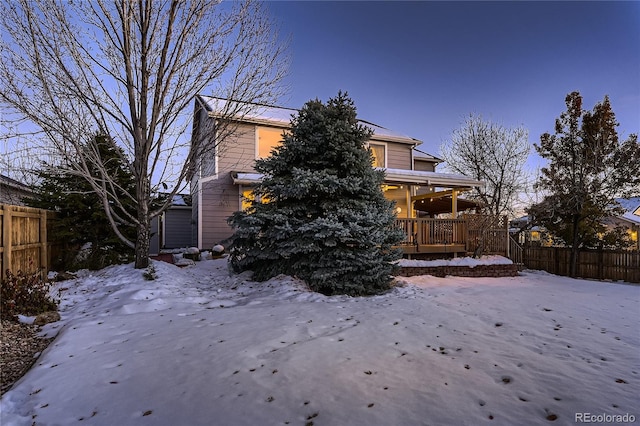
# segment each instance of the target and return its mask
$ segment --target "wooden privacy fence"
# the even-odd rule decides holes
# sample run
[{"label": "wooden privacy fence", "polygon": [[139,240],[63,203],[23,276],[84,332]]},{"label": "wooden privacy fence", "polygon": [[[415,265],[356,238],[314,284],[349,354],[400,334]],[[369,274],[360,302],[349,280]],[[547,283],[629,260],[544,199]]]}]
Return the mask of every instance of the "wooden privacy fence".
[{"label": "wooden privacy fence", "polygon": [[467,252],[472,253],[482,245],[482,254],[489,255],[496,255],[509,256],[509,245],[508,220],[506,216],[494,215],[468,214],[464,214],[463,218],[467,221],[468,225]]},{"label": "wooden privacy fence", "polygon": [[47,272],[49,265],[49,250],[47,236],[47,222],[53,217],[54,213],[49,211],[26,207],[0,204],[0,280],[5,278],[7,268],[14,273],[20,270],[29,273],[36,272],[41,269]]},{"label": "wooden privacy fence", "polygon": [[[634,283],[640,283],[640,252],[636,251],[585,250],[580,250],[577,265],[577,277],[616,281],[621,280]],[[553,274],[565,276],[569,276],[571,249],[556,247],[525,247],[523,255],[525,266],[530,269],[544,270]]]}]

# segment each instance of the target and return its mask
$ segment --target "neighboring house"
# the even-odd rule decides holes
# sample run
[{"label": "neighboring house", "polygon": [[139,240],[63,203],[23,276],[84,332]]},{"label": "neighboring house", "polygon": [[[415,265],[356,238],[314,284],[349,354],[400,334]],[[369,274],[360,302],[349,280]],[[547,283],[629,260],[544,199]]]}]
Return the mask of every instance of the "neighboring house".
[{"label": "neighboring house", "polygon": [[[459,226],[464,219],[458,219],[457,194],[475,187],[484,186],[483,182],[460,175],[438,173],[434,170],[441,160],[417,149],[421,141],[372,123],[360,121],[374,131],[368,145],[374,157],[374,166],[385,170],[386,177],[382,188],[386,197],[396,202],[398,225],[404,228],[407,235],[406,250],[425,251],[427,245],[433,246],[431,250],[445,252],[462,252],[468,249],[465,245],[466,232]],[[296,114],[297,110],[286,108],[256,105],[253,113],[247,114],[235,122],[234,133],[204,158],[199,158],[194,165],[194,172],[190,179],[193,204],[194,244],[201,248],[208,248],[229,238],[234,233],[227,223],[227,218],[235,211],[242,209],[251,194],[252,187],[263,178],[254,169],[255,160],[269,155],[272,148],[281,143],[283,133],[289,129],[292,115]],[[219,112],[227,101],[217,98],[196,95],[192,138],[205,138],[204,128],[210,134],[215,134]],[[454,219],[450,219],[446,226],[441,222],[437,226],[425,219],[418,219],[421,210],[428,212],[427,205],[443,197],[449,197],[448,210]],[[215,144],[215,137],[208,143]]]},{"label": "neighboring house", "polygon": [[151,223],[151,227],[150,254],[159,254],[162,249],[170,249],[192,247],[194,244],[192,239],[193,231],[191,196],[184,194],[178,194],[173,197],[172,204],[168,209],[159,216],[153,219]]},{"label": "neighboring house", "polygon": [[553,244],[553,240],[546,230],[546,229],[540,226],[531,226],[531,218],[527,215],[511,220],[509,226],[509,232],[519,245],[527,245],[531,244],[546,247],[551,247]]},{"label": "neighboring house", "polygon": [[616,200],[622,207],[625,211],[621,216],[613,217],[607,219],[606,224],[613,227],[620,226],[624,228],[629,235],[630,239],[633,243],[631,250],[640,250],[640,240],[639,236],[640,232],[640,197],[630,197],[632,198],[624,199],[620,198]]},{"label": "neighboring house", "polygon": [[33,190],[28,186],[6,176],[0,174],[0,203],[3,204],[19,205],[20,206],[24,205],[23,199],[33,195]]},{"label": "neighboring house", "polygon": [[[619,198],[615,200],[621,205],[625,212],[618,216],[613,216],[605,218],[601,223],[611,229],[617,227],[621,227],[626,230],[633,244],[628,250],[640,250],[640,197],[633,197],[628,199]],[[534,244],[548,247],[559,244],[554,243],[553,236],[549,235],[545,228],[538,226],[531,226],[531,221],[529,216],[524,216],[511,221],[509,232],[521,244]]]}]

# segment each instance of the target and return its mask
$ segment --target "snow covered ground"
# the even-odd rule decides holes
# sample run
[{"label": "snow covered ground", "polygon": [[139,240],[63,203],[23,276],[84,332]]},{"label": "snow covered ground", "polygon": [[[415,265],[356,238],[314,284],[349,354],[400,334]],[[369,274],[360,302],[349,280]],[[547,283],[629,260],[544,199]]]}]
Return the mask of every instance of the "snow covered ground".
[{"label": "snow covered ground", "polygon": [[300,281],[282,276],[261,284],[250,281],[247,274],[229,275],[225,259],[203,261],[184,269],[156,261],[158,280],[144,281],[141,271],[128,266],[113,267],[62,283],[61,322],[47,326],[45,332],[59,334],[34,367],[1,401],[1,425],[331,425],[510,425],[575,424],[576,415],[604,416],[631,415],[640,423],[640,290],[638,286],[578,280],[531,272],[512,278],[436,278],[427,276],[398,279],[403,285],[382,296],[365,298],[327,297],[306,291]]}]

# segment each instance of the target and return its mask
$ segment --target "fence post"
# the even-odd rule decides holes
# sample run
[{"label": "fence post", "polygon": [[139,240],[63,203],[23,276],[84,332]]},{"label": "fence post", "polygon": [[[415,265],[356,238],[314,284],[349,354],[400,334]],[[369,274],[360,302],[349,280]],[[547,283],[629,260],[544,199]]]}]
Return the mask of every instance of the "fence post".
[{"label": "fence post", "polygon": [[597,253],[597,271],[598,279],[601,280],[604,278],[604,269],[603,256],[604,252],[601,246]]},{"label": "fence post", "polygon": [[11,269],[12,240],[12,210],[11,206],[7,205],[2,205],[3,213],[3,220],[2,229],[3,239],[2,243],[3,247],[3,264],[3,269],[0,273],[0,279],[5,277],[6,270]]},{"label": "fence post", "polygon": [[40,252],[40,265],[42,269],[43,267],[44,278],[46,278],[48,274],[49,268],[48,255],[47,251],[48,247],[47,224],[47,210],[41,210],[40,213],[39,224],[40,230],[39,234]]},{"label": "fence post", "polygon": [[507,216],[503,216],[503,218],[505,225],[505,237],[506,253],[506,257],[511,259],[510,246],[509,222]]}]

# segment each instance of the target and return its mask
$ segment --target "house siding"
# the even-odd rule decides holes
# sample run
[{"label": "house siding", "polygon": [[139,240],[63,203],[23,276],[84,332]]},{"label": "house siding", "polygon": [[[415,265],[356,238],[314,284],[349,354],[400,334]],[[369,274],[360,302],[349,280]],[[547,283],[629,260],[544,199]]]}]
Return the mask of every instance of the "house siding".
[{"label": "house siding", "polygon": [[404,144],[398,143],[387,142],[387,167],[394,169],[399,169],[412,170],[411,145]]},{"label": "house siding", "polygon": [[24,206],[24,199],[32,197],[34,195],[32,190],[26,186],[0,174],[0,204],[8,204],[20,206]]},{"label": "house siding", "polygon": [[435,167],[437,163],[428,161],[424,161],[416,159],[414,163],[414,168],[416,171],[420,171],[435,172]]},{"label": "house siding", "polygon": [[[231,171],[241,171],[248,172],[255,171],[254,167],[256,155],[256,134],[258,126],[254,124],[239,124],[233,137],[228,138],[221,146],[216,157],[218,163],[217,176],[209,169],[208,179],[202,180],[200,197],[194,197],[193,212],[193,221],[200,226],[199,238],[194,238],[200,248],[206,248],[223,242],[234,233],[227,223],[227,218],[240,208],[241,195],[239,186],[232,184]],[[376,139],[371,142],[384,142],[386,146],[388,167],[392,168],[411,169],[411,146],[403,143],[384,141]],[[405,216],[408,208],[405,195],[394,194],[398,205]],[[198,221],[198,214],[203,215]],[[199,208],[199,201],[203,206]]]},{"label": "house siding", "polygon": [[199,200],[199,192],[197,182],[195,188],[192,181],[191,191],[192,199],[191,222],[193,224],[191,228],[191,239],[194,244],[199,246],[199,231],[198,227],[199,219],[199,210],[198,206],[200,205]]},{"label": "house siding", "polygon": [[150,228],[151,235],[150,240],[149,255],[155,255],[159,254],[160,250],[160,239],[159,218],[155,216],[151,221],[150,225],[151,229]]},{"label": "house siding", "polygon": [[215,175],[217,147],[215,145],[215,134],[216,129],[215,124],[215,120],[210,120],[206,110],[201,109],[198,116],[199,123],[196,129],[198,138],[199,137],[211,139],[208,142],[208,149],[200,160],[199,169],[199,176],[203,177]]},{"label": "house siding", "polygon": [[[226,138],[215,150],[211,150],[208,155],[200,164],[200,178],[192,180],[191,190],[193,197],[193,207],[191,217],[193,224],[191,235],[193,243],[202,249],[211,247],[222,242],[232,235],[232,230],[227,223],[227,219],[231,214],[239,209],[240,195],[238,186],[233,184],[231,176],[231,171],[253,171],[255,159],[255,124],[238,124],[234,130],[234,134]],[[205,125],[201,123],[199,128]]]},{"label": "house siding", "polygon": [[[216,244],[223,243],[234,233],[227,223],[228,217],[241,208],[241,186],[233,183],[232,172],[254,172],[258,149],[257,144],[257,137],[260,128],[265,127],[283,129],[289,126],[281,117],[280,110],[273,114],[262,117],[248,117],[240,122],[233,122],[234,132],[226,138],[216,149],[212,150],[199,160],[196,176],[192,176],[191,187],[193,204],[192,215],[192,242],[203,250]],[[385,167],[391,169],[425,171],[434,172],[437,162],[414,158],[413,149],[421,142],[377,126],[374,126],[376,133],[369,142],[385,145]],[[385,196],[395,201],[399,211],[399,217],[411,217],[413,212],[408,199],[417,192],[428,191],[432,188],[393,184],[388,187]],[[207,97],[198,100],[194,114],[194,135],[211,139],[211,144],[215,143],[216,134],[212,127],[221,123],[209,115],[211,107],[204,107]]]},{"label": "house siding", "polygon": [[0,184],[0,204],[9,204],[14,205],[21,206],[25,205],[23,200],[33,195],[30,191],[25,191]]},{"label": "house siding", "polygon": [[154,217],[151,222],[151,229],[152,235],[150,241],[150,254],[158,254],[161,249],[168,249],[189,247],[193,245],[193,240],[192,207],[171,207],[159,217]]},{"label": "house siding", "polygon": [[191,207],[180,207],[178,208],[171,208],[164,213],[164,223],[163,248],[178,248],[189,247],[193,245],[193,241],[191,237],[192,232],[191,213]]},{"label": "house siding", "polygon": [[232,230],[227,223],[227,218],[232,214],[239,209],[240,201],[239,187],[233,183],[230,173],[226,173],[217,179],[202,183],[201,197],[202,207],[202,217],[199,224],[201,227],[201,239],[198,243],[199,248],[209,248],[224,241],[232,235]]},{"label": "house siding", "polygon": [[219,163],[218,172],[221,175],[234,171],[253,171],[256,157],[256,126],[252,124],[240,124],[235,130],[234,135],[229,137],[219,147],[218,159]]}]

